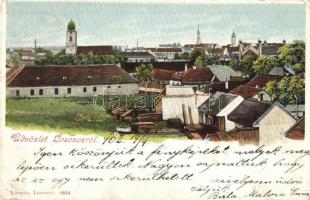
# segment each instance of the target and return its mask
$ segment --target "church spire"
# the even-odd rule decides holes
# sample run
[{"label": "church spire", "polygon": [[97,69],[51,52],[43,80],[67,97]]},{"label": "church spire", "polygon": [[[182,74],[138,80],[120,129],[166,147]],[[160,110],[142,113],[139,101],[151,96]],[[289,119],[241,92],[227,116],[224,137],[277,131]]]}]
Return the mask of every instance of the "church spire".
[{"label": "church spire", "polygon": [[199,25],[198,23],[197,35],[197,39],[196,44],[201,44],[201,39],[200,34]]}]

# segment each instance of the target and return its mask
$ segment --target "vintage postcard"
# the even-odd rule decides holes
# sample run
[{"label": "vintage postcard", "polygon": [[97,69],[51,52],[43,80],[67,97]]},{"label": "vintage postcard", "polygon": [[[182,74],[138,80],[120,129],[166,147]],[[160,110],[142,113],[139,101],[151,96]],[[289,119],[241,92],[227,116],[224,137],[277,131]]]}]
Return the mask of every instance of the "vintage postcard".
[{"label": "vintage postcard", "polygon": [[115,0],[78,0],[1,0],[0,9],[0,199],[50,200],[55,199],[84,200],[158,200],[221,200],[225,199],[248,200],[310,200],[310,138],[307,124],[309,108],[309,21],[310,2],[300,0],[282,1],[176,0],[169,1]]}]

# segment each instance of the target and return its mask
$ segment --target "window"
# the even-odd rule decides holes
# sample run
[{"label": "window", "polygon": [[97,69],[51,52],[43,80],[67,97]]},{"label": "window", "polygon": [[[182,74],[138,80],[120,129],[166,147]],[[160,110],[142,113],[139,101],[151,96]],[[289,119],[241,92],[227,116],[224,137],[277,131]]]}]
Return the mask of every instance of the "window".
[{"label": "window", "polygon": [[87,92],[87,88],[85,86],[83,89],[84,94],[85,93]]},{"label": "window", "polygon": [[18,90],[16,90],[16,96],[19,97],[20,95],[20,91]]},{"label": "window", "polygon": [[58,95],[59,93],[58,88],[55,88],[54,91],[55,95]]},{"label": "window", "polygon": [[34,94],[34,90],[32,88],[30,91],[30,95],[33,96]]},{"label": "window", "polygon": [[107,85],[107,88],[111,88],[110,84],[108,87]]},{"label": "window", "polygon": [[72,42],[72,36],[69,37],[70,42]]},{"label": "window", "polygon": [[39,95],[43,95],[43,89],[39,89]]},{"label": "window", "polygon": [[118,88],[121,88],[121,86],[118,86]]},{"label": "window", "polygon": [[93,87],[93,92],[96,92],[97,91],[97,87]]},{"label": "window", "polygon": [[71,88],[67,88],[67,94],[71,94]]}]

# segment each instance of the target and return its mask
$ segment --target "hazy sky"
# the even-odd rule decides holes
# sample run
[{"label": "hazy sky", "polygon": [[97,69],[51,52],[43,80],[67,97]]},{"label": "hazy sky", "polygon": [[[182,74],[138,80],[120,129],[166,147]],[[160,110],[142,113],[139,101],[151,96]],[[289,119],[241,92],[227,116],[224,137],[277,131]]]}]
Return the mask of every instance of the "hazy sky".
[{"label": "hazy sky", "polygon": [[200,24],[202,42],[225,44],[230,42],[230,36],[234,28],[237,35],[237,40],[250,41],[255,41],[259,38],[263,40],[278,42],[283,40],[304,39],[305,31],[305,8],[303,4],[205,4],[164,4],[160,3],[154,4],[122,3],[102,3],[94,2],[90,3],[80,2],[16,2],[7,2],[7,46],[32,46],[36,37],[39,46],[64,46],[67,23],[71,18],[75,21],[78,33],[78,45],[122,45],[135,46],[138,38],[140,46],[158,46],[158,44],[178,42],[182,44],[189,43],[195,43],[196,39],[197,24]]}]

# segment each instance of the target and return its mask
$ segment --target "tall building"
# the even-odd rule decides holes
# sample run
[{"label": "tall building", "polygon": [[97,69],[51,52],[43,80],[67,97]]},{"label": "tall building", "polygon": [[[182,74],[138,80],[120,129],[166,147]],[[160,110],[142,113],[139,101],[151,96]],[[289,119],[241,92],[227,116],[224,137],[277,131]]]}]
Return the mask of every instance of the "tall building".
[{"label": "tall building", "polygon": [[198,23],[197,37],[196,45],[197,44],[201,44],[201,39],[200,34],[199,25]]},{"label": "tall building", "polygon": [[236,47],[236,35],[233,29],[233,32],[231,36],[231,47]]},{"label": "tall building", "polygon": [[77,51],[77,33],[75,29],[75,24],[71,19],[67,26],[66,39],[66,46],[65,53],[69,55],[76,55]]}]

